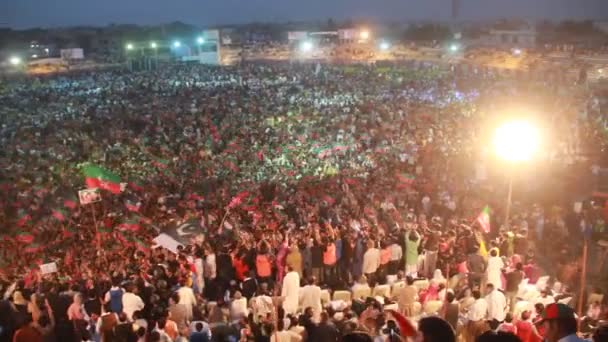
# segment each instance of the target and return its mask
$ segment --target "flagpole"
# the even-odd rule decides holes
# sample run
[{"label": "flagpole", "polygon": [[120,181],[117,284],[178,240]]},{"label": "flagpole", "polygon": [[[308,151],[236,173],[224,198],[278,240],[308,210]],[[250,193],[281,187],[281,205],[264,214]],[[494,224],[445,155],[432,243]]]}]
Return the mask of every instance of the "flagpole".
[{"label": "flagpole", "polygon": [[[583,316],[583,301],[586,284],[587,263],[588,251],[588,238],[584,237],[582,268],[581,272],[579,296],[577,306],[577,313],[579,318]],[[580,320],[579,323],[580,325]]]},{"label": "flagpole", "polygon": [[505,214],[505,219],[504,224],[507,229],[509,226],[509,221],[512,197],[512,190],[513,176],[511,171],[510,170],[509,179],[509,184]]},{"label": "flagpole", "polygon": [[93,203],[91,203],[91,210],[93,218],[94,225],[95,231],[95,236],[97,241],[96,246],[97,244],[97,252],[98,254],[101,249],[101,237],[99,234],[98,230],[98,226],[96,218],[96,213],[94,208],[95,204]]}]

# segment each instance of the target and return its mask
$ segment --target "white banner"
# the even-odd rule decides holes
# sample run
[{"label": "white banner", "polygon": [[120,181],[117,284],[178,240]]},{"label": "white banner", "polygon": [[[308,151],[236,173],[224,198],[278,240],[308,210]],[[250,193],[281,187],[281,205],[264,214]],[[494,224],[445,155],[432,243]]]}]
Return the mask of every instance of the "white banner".
[{"label": "white banner", "polygon": [[41,274],[44,275],[57,272],[57,264],[54,262],[50,262],[52,263],[42,264],[40,267]]},{"label": "white banner", "polygon": [[79,196],[80,203],[83,205],[97,202],[101,201],[101,196],[97,188],[93,188],[95,189],[87,189],[79,190],[78,194]]}]

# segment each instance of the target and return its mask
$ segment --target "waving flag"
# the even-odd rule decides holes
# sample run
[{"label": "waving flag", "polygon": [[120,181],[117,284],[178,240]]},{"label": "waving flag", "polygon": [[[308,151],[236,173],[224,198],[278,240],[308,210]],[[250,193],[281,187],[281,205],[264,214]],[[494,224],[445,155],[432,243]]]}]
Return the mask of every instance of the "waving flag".
[{"label": "waving flag", "polygon": [[110,171],[96,165],[88,164],[82,168],[85,178],[85,182],[88,188],[98,188],[106,190],[118,195],[121,191],[121,187],[120,185],[121,181],[119,176],[115,174]]},{"label": "waving flag", "polygon": [[119,229],[124,231],[128,231],[135,232],[140,230],[141,228],[139,221],[139,218],[135,217],[136,216],[131,216],[126,220],[118,226]]},{"label": "waving flag", "polygon": [[72,195],[67,198],[65,198],[63,202],[63,206],[72,210],[76,208],[78,204],[78,201],[75,196]]},{"label": "waving flag", "polygon": [[61,208],[57,208],[52,210],[52,216],[56,219],[61,222],[65,221],[67,216],[66,212],[62,209]]},{"label": "waving flag", "polygon": [[126,200],[125,203],[125,207],[126,207],[128,211],[135,212],[139,212],[141,205],[141,203],[130,200]]},{"label": "waving flag", "polygon": [[25,243],[32,243],[34,239],[34,236],[29,232],[23,231],[21,231],[17,233],[16,238],[17,241]]},{"label": "waving flag", "polygon": [[27,212],[22,209],[21,208],[18,212],[18,217],[17,226],[22,227],[31,222],[32,218],[31,217]]},{"label": "waving flag", "polygon": [[229,210],[230,209],[233,209],[237,207],[243,203],[243,200],[249,196],[249,192],[248,191],[244,191],[234,196],[228,205]]},{"label": "waving flag", "polygon": [[479,215],[476,220],[480,225],[482,229],[485,233],[489,233],[491,228],[490,225],[490,210],[489,206],[486,205],[482,211]]}]

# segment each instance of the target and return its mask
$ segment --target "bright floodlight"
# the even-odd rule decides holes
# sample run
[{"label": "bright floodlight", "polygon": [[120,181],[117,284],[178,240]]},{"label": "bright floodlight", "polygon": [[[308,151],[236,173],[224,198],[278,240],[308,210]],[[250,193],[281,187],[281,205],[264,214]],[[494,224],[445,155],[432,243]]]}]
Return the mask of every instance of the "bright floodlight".
[{"label": "bright floodlight", "polygon": [[47,48],[43,49],[45,50],[45,53],[49,53],[49,49]]},{"label": "bright floodlight", "polygon": [[362,40],[366,40],[368,39],[370,35],[369,31],[365,30],[362,30],[360,33],[360,37]]},{"label": "bright floodlight", "polygon": [[21,58],[14,56],[9,59],[9,62],[10,64],[15,66],[21,64]]},{"label": "bright floodlight", "polygon": [[303,43],[302,41],[301,47],[300,47],[303,52],[309,52],[313,49],[313,45],[312,42],[308,41],[304,41]]},{"label": "bright floodlight", "polygon": [[522,50],[518,48],[517,48],[513,50],[513,54],[518,55],[520,55],[522,52]]},{"label": "bright floodlight", "polygon": [[457,44],[453,44],[451,45],[450,46],[450,51],[455,52],[457,52],[459,48]]},{"label": "bright floodlight", "polygon": [[380,43],[380,49],[384,51],[388,50],[390,48],[390,44],[388,42],[384,41]]},{"label": "bright floodlight", "polygon": [[151,48],[156,49],[157,47],[157,43],[155,42],[151,42],[150,45]]},{"label": "bright floodlight", "polygon": [[181,46],[181,42],[179,41],[175,41],[174,40],[173,45],[175,48],[179,48]]},{"label": "bright floodlight", "polygon": [[134,48],[133,44],[130,43],[126,45],[126,49],[128,50],[132,50]]},{"label": "bright floodlight", "polygon": [[30,57],[34,58],[38,58],[38,55],[36,54],[34,54]]},{"label": "bright floodlight", "polygon": [[503,124],[496,129],[494,140],[494,146],[497,154],[502,158],[511,162],[518,162],[530,160],[531,158],[538,149],[540,141],[540,137],[538,129],[530,123],[525,121],[512,121]]},{"label": "bright floodlight", "polygon": [[197,38],[197,42],[200,46],[200,44],[204,44],[205,41],[203,37],[199,37]]}]

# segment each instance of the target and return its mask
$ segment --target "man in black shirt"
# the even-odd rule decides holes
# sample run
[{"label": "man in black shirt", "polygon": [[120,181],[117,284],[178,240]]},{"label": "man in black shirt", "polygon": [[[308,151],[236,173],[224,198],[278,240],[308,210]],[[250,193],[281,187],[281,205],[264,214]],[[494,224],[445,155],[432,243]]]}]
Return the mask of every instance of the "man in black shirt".
[{"label": "man in black shirt", "polygon": [[338,331],[334,325],[329,323],[329,315],[325,312],[321,312],[321,320],[319,324],[312,330],[312,335],[309,341],[316,341],[331,342],[339,340],[339,335]]}]

